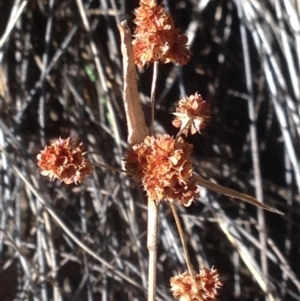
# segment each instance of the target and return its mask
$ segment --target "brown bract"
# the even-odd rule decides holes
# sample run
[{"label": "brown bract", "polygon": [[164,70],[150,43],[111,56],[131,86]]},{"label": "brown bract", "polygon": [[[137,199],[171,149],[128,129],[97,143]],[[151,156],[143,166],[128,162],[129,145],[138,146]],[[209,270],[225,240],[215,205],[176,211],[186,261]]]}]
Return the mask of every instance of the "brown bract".
[{"label": "brown bract", "polygon": [[172,114],[176,116],[172,123],[175,127],[179,128],[182,133],[186,135],[190,132],[192,135],[198,132],[198,133],[207,126],[209,120],[211,116],[211,111],[209,103],[206,101],[204,101],[201,95],[197,93],[193,95],[187,96],[180,100],[179,100],[178,104],[176,108],[176,112]]},{"label": "brown bract", "polygon": [[143,187],[147,194],[148,198],[157,202],[164,199],[171,202],[175,201],[182,205],[189,206],[194,199],[198,196],[199,189],[192,180],[193,170],[190,158],[193,146],[184,142],[179,142],[169,135],[162,135],[157,137],[151,136],[147,136],[143,143],[134,145],[128,150],[126,160],[126,168],[128,172],[138,180],[142,182]]},{"label": "brown bract", "polygon": [[135,18],[134,23],[137,25],[134,34],[133,47],[135,63],[140,69],[154,62],[167,63],[171,62],[182,65],[186,65],[191,56],[191,52],[187,48],[188,39],[185,35],[181,34],[179,30],[175,28],[174,22],[172,16],[166,12],[162,5],[158,5],[156,1],[152,0],[142,0],[139,7],[135,11]]},{"label": "brown bract", "polygon": [[92,166],[89,160],[84,157],[84,148],[82,143],[78,143],[70,138],[64,139],[60,138],[55,140],[52,140],[50,146],[46,146],[37,156],[37,163],[43,176],[48,176],[51,180],[56,178],[67,184],[73,183],[77,184],[83,181],[86,176],[92,172]]},{"label": "brown bract", "polygon": [[197,287],[194,286],[191,276],[186,272],[180,275],[172,277],[170,280],[171,288],[172,293],[175,298],[179,298],[180,301],[211,301],[215,300],[217,295],[217,290],[223,285],[219,280],[219,276],[217,270],[213,268],[212,269],[204,268],[200,270],[199,274],[196,274],[195,277]]}]

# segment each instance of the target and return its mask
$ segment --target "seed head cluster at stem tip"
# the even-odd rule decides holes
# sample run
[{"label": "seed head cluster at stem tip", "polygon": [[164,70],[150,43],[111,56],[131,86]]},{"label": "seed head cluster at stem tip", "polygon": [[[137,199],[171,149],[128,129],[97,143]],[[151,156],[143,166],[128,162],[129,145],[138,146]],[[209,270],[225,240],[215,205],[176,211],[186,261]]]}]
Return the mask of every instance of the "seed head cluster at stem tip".
[{"label": "seed head cluster at stem tip", "polygon": [[92,165],[88,159],[83,156],[85,155],[84,150],[83,143],[77,143],[76,140],[70,138],[64,139],[60,138],[51,141],[50,146],[45,146],[44,150],[41,150],[37,157],[37,163],[43,176],[47,176],[51,179],[58,179],[62,181],[66,184],[71,184],[73,183],[78,184],[84,180],[84,178],[92,172]]},{"label": "seed head cluster at stem tip", "polygon": [[213,268],[210,269],[206,268],[202,268],[199,273],[195,275],[195,283],[197,287],[195,287],[194,283],[191,276],[186,272],[180,275],[175,276],[170,279],[171,290],[175,298],[179,298],[180,301],[211,301],[215,300],[218,293],[217,290],[223,285],[219,280],[219,276],[217,270]]},{"label": "seed head cluster at stem tip", "polygon": [[193,171],[191,160],[192,145],[182,141],[177,141],[172,137],[166,134],[157,136],[147,136],[143,143],[134,145],[127,151],[126,162],[126,170],[135,178],[142,183],[144,189],[147,195],[150,200],[158,201],[165,200],[171,202],[175,201],[180,204],[188,207],[194,199],[198,196],[199,190],[192,179]]},{"label": "seed head cluster at stem tip", "polygon": [[194,95],[187,96],[179,100],[179,101],[176,107],[176,111],[172,114],[176,116],[172,123],[174,127],[180,128],[181,133],[187,136],[189,132],[192,135],[202,132],[200,131],[206,127],[210,119],[211,115],[211,111],[209,103],[203,99],[199,93],[195,93]]},{"label": "seed head cluster at stem tip", "polygon": [[187,64],[192,54],[187,48],[188,39],[186,35],[180,33],[180,32],[175,26],[172,16],[166,12],[163,6],[157,4],[157,1],[153,0],[141,0],[139,3],[139,7],[134,11],[135,17],[134,22],[136,26],[134,33],[133,48],[135,64],[141,69],[148,65],[149,63],[158,62],[165,64],[166,63],[172,62],[176,64],[183,65]]}]

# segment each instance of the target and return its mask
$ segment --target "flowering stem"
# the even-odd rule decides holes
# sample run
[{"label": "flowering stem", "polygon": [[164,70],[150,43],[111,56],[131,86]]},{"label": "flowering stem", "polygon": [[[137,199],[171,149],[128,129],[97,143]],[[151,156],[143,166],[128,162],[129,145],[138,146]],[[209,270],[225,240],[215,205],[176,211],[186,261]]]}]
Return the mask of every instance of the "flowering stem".
[{"label": "flowering stem", "polygon": [[147,246],[149,254],[148,280],[148,301],[156,301],[156,277],[157,255],[157,248],[158,226],[158,206],[156,202],[152,200],[148,199],[148,227],[147,242]]},{"label": "flowering stem", "polygon": [[170,203],[170,206],[174,217],[179,234],[184,252],[188,271],[193,282],[195,289],[197,289],[197,287],[194,270],[193,271],[192,265],[188,251],[185,237],[184,232],[181,225],[179,217],[174,204]]},{"label": "flowering stem", "polygon": [[150,98],[151,106],[151,113],[150,130],[149,128],[150,135],[153,135],[154,131],[154,121],[155,103],[155,93],[157,80],[158,74],[158,63],[156,60],[153,65],[153,73],[151,89],[151,94]]}]

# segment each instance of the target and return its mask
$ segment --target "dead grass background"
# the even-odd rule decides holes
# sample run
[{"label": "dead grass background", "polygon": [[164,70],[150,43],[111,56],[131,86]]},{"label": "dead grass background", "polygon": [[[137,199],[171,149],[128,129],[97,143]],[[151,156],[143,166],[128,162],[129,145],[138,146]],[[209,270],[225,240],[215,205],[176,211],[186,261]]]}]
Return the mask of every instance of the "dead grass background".
[{"label": "dead grass background", "polygon": [[[124,19],[132,20],[132,12],[139,1],[21,0],[8,1],[2,0],[0,4],[0,169],[0,301],[21,300],[146,300],[147,259],[146,238],[146,201],[140,189],[124,175],[97,168],[92,177],[79,186],[67,186],[58,182],[51,182],[40,175],[36,163],[36,154],[51,138],[72,136],[84,142],[93,161],[119,167],[126,147],[126,126],[122,100],[122,83],[121,60],[117,24]],[[285,212],[285,216],[278,216],[203,190],[199,199],[189,208],[180,208],[195,269],[202,265],[214,266],[219,270],[223,284],[219,300],[300,300],[299,219],[299,193],[300,187],[299,156],[300,48],[299,1],[288,0],[170,1],[163,2],[175,18],[176,25],[188,34],[193,56],[189,64],[183,68],[169,65],[160,67],[158,79],[156,125],[157,132],[176,133],[171,124],[171,112],[180,95],[191,94],[197,91],[210,101],[213,109],[213,118],[209,127],[202,135],[189,140],[194,144],[194,165],[201,175],[227,186],[257,196],[269,205]],[[183,254],[173,219],[168,206],[162,204],[158,265],[158,300],[173,300],[169,291],[169,277],[185,270]],[[150,92],[151,72],[150,68],[139,74],[139,83],[146,116],[150,113],[147,101]],[[77,238],[114,268],[112,269],[86,253],[65,230],[70,230]],[[269,286],[269,294],[265,294],[267,282]]]}]

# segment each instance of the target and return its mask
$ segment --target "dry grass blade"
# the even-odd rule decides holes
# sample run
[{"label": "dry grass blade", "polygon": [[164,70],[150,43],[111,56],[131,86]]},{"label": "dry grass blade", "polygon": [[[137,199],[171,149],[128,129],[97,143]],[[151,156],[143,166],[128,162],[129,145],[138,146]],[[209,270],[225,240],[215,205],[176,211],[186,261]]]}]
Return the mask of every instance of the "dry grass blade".
[{"label": "dry grass blade", "polygon": [[236,227],[232,221],[226,215],[222,210],[219,205],[215,202],[213,202],[213,207],[217,208],[216,213],[216,218],[217,216],[219,226],[227,237],[227,238],[237,251],[246,265],[248,267],[254,278],[262,289],[267,295],[267,300],[273,301],[278,299],[270,292],[270,288],[268,288],[268,282],[258,264],[249,250],[243,242],[242,238],[236,229]]},{"label": "dry grass blade", "polygon": [[[12,11],[11,17],[7,24],[7,26],[5,31],[2,35],[0,41],[0,49],[3,47],[10,34],[23,11],[26,5],[27,5],[27,1],[22,1],[19,6],[17,6],[18,2],[16,0],[16,7]],[[2,59],[1,56],[0,59]]]},{"label": "dry grass blade", "polygon": [[137,287],[142,288],[139,284],[134,281],[118,271],[115,270],[114,267],[104,260],[88,247],[77,238],[72,232],[57,215],[53,210],[51,207],[47,206],[47,204],[40,195],[38,191],[32,186],[17,167],[13,165],[11,165],[11,166],[14,171],[24,182],[30,190],[38,199],[41,204],[45,206],[47,211],[52,218],[58,223],[62,230],[66,232],[66,234],[88,254],[93,257],[100,262],[114,273],[120,277],[125,279],[130,283],[136,286]]}]

